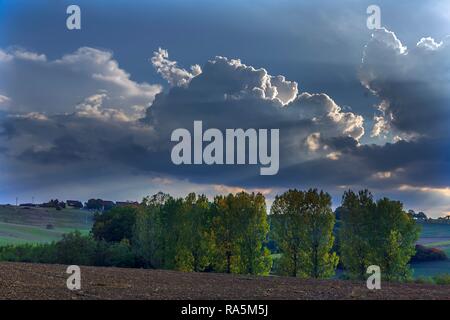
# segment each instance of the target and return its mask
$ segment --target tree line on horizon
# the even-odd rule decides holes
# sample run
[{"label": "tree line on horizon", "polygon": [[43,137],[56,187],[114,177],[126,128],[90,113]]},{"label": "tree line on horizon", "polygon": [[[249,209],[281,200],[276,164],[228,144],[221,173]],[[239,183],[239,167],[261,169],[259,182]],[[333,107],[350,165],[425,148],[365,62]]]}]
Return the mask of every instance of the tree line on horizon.
[{"label": "tree line on horizon", "polygon": [[328,193],[315,189],[303,190],[291,189],[276,197],[268,215],[263,194],[242,192],[236,194],[218,195],[211,201],[204,195],[189,194],[184,198],[176,198],[164,193],[160,193],[144,198],[140,204],[134,204],[96,213],[90,235],[84,236],[77,232],[65,235],[62,240],[49,244],[8,246],[0,247],[0,260],[72,264],[167,269],[191,272],[215,272],[264,275],[271,273],[288,276],[310,278],[328,278],[333,276],[338,266],[343,268],[347,277],[357,279],[367,278],[366,269],[371,265],[379,265],[385,280],[405,280],[410,278],[411,272],[408,264],[415,251],[415,246],[420,230],[413,217],[403,210],[403,203],[385,198],[375,201],[368,189],[356,193],[350,190],[343,193],[338,222],[331,206],[331,197]]}]

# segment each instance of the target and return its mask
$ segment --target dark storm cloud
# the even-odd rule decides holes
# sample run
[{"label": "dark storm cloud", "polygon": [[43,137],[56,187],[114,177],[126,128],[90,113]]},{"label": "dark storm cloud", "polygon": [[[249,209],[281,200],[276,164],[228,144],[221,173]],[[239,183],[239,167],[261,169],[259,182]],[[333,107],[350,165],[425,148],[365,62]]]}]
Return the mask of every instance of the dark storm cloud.
[{"label": "dark storm cloud", "polygon": [[[156,51],[151,63],[171,86],[166,92],[158,93],[152,85],[135,83],[124,70],[120,69],[110,53],[86,48],[51,62],[43,55],[22,51],[2,51],[0,66],[15,74],[15,83],[0,87],[4,102],[9,103],[1,120],[0,148],[4,164],[21,169],[21,175],[14,177],[16,185],[33,178],[43,184],[57,184],[62,170],[67,172],[65,179],[77,183],[86,177],[127,176],[158,174],[201,183],[260,188],[317,187],[335,190],[355,186],[361,186],[403,192],[432,192],[449,186],[449,142],[444,123],[448,123],[448,59],[446,43],[423,38],[414,49],[408,50],[393,33],[383,30],[376,33],[366,48],[360,74],[361,82],[384,101],[379,114],[387,124],[383,129],[392,131],[398,138],[383,145],[363,144],[364,120],[362,116],[341,107],[328,94],[303,92],[300,85],[282,76],[273,76],[265,69],[244,64],[241,60],[215,57],[203,65],[185,69],[169,59],[167,51]],[[204,128],[256,128],[280,129],[280,172],[274,176],[259,176],[259,166],[208,166],[204,165],[176,166],[171,162],[170,153],[174,143],[170,142],[170,135],[174,129],[185,128],[191,131],[195,120],[202,120]],[[73,61],[80,65],[79,74],[92,88],[76,92],[59,110],[54,101],[45,113],[45,103],[33,108],[34,91],[20,90],[21,80],[31,75],[19,64],[25,63],[32,68],[37,68],[50,87],[58,84],[57,89],[43,88],[43,92],[66,93],[63,72],[67,67],[67,77],[72,77]],[[142,106],[152,103],[142,118]],[[60,95],[55,101],[65,101]]]},{"label": "dark storm cloud", "polygon": [[[448,165],[448,159],[442,156],[442,141],[425,137],[383,145],[365,145],[357,142],[364,134],[362,117],[342,109],[326,93],[312,94],[298,91],[298,84],[281,76],[272,76],[264,69],[245,65],[241,61],[219,57],[212,59],[202,67],[195,66],[195,74],[183,69],[169,59],[166,51],[158,50],[152,61],[157,69],[172,86],[167,92],[158,95],[144,118],[137,120],[129,117],[120,110],[104,106],[108,98],[108,93],[100,93],[87,97],[75,107],[74,113],[49,115],[30,113],[7,117],[3,122],[3,147],[7,148],[10,161],[18,161],[49,166],[64,163],[76,167],[77,162],[94,167],[100,166],[135,172],[155,172],[203,183],[221,183],[233,185],[270,187],[297,184],[332,187],[363,184],[377,186],[382,183],[389,188],[405,184],[442,185],[447,176],[441,172]],[[280,128],[280,173],[272,177],[260,177],[256,166],[174,166],[170,158],[170,151],[174,143],[170,142],[170,133],[179,127],[192,130],[194,120],[203,120],[204,130],[211,127],[224,130],[228,128]],[[387,42],[378,44],[377,50],[383,50],[383,44],[390,50],[407,50],[394,38],[387,38]],[[366,57],[370,57],[372,45],[366,47]],[[398,74],[390,69],[392,78],[398,79]],[[391,79],[383,74],[387,82]]]},{"label": "dark storm cloud", "polygon": [[86,147],[75,138],[67,135],[59,137],[53,140],[53,145],[46,150],[42,150],[30,148],[20,153],[17,157],[18,160],[28,162],[32,162],[43,165],[50,164],[61,164],[66,165],[70,163],[78,162],[83,159],[81,155],[86,151]]},{"label": "dark storm cloud", "polygon": [[382,29],[376,31],[365,49],[360,73],[361,83],[371,90],[384,101],[382,105],[385,120],[401,136],[416,135],[432,137],[438,136],[449,137],[450,133],[450,72],[450,37],[446,37],[442,41],[429,38],[422,38],[415,46],[408,48],[401,43],[394,33],[387,30]]},{"label": "dark storm cloud", "polygon": [[[217,57],[206,63],[202,70],[197,66],[195,76],[179,68],[164,55],[160,56],[161,50],[154,55],[153,63],[158,70],[165,66],[164,75],[169,82],[181,85],[172,88],[166,93],[158,95],[146,117],[137,121],[123,113],[121,109],[114,109],[105,105],[109,97],[108,93],[101,93],[88,96],[74,107],[69,105],[75,112],[64,114],[45,114],[34,112],[8,116],[3,122],[4,138],[3,145],[8,148],[9,161],[20,161],[49,166],[62,163],[91,162],[93,166],[126,166],[129,170],[156,171],[201,181],[223,180],[227,183],[237,182],[243,177],[251,177],[258,172],[254,166],[235,166],[209,167],[205,166],[175,167],[169,158],[171,146],[170,135],[173,130],[179,128],[192,128],[194,120],[203,120],[205,127],[224,128],[279,128],[281,132],[281,164],[285,166],[311,159],[319,158],[333,152],[332,148],[322,142],[338,137],[357,140],[364,134],[362,117],[349,112],[345,112],[326,94],[298,93],[297,84],[280,76],[271,76],[265,69],[248,66],[237,60]],[[171,81],[171,77],[187,76],[186,81]]]}]

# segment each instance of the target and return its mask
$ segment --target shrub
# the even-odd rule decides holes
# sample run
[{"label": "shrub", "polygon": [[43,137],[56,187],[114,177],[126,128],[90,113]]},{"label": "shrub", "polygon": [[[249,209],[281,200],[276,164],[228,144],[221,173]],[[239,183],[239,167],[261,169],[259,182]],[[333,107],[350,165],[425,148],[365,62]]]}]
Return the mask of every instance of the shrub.
[{"label": "shrub", "polygon": [[92,265],[94,262],[94,256],[96,249],[96,242],[92,237],[88,236],[83,236],[79,231],[75,231],[75,232],[63,235],[63,238],[59,241],[56,244],[57,259],[58,263],[67,264],[88,265]]},{"label": "shrub", "polygon": [[434,281],[432,277],[420,277],[416,279],[415,278],[414,283],[423,284],[434,284]]},{"label": "shrub", "polygon": [[450,285],[450,274],[441,274],[433,277],[434,283],[440,285]]},{"label": "shrub", "polygon": [[84,265],[106,266],[127,267],[135,267],[135,256],[128,241],[124,240],[118,243],[108,243],[104,241],[96,241],[90,236],[84,236],[77,232],[63,235],[63,239],[59,241],[48,244],[33,244],[11,245],[0,247],[0,261],[39,263],[50,263]]},{"label": "shrub", "polygon": [[411,262],[419,262],[432,261],[443,260],[447,260],[448,258],[445,252],[439,249],[435,248],[428,248],[422,245],[415,245],[416,253],[411,259]]},{"label": "shrub", "polygon": [[104,266],[128,267],[135,267],[135,260],[134,255],[131,249],[130,243],[126,240],[120,241],[122,242],[109,244],[106,248]]},{"label": "shrub", "polygon": [[94,224],[92,230],[93,237],[97,240],[104,240],[108,242],[119,242],[124,239],[130,240],[133,235],[133,229],[136,221],[136,217],[139,209],[135,207],[130,206],[126,207],[117,207],[100,214],[98,212],[94,217]]},{"label": "shrub", "polygon": [[11,245],[0,247],[0,261],[20,262],[41,263],[57,263],[56,252],[56,247],[54,242],[49,244],[31,244]]}]

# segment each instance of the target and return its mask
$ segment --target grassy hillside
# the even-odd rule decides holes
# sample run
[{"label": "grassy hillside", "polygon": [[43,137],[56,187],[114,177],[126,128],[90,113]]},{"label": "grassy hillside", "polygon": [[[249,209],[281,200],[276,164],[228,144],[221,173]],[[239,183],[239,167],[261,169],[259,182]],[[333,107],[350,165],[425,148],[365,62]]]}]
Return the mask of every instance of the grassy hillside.
[{"label": "grassy hillside", "polygon": [[[422,231],[418,243],[428,247],[438,248],[446,252],[447,256],[450,257],[450,224],[437,224],[421,223]],[[411,266],[414,271],[414,277],[427,277],[445,273],[450,273],[450,260],[445,261],[435,261],[415,263],[411,265]]]},{"label": "grassy hillside", "polygon": [[77,230],[87,234],[90,230],[92,225],[92,218],[93,214],[87,211],[69,208],[58,211],[53,208],[19,207],[4,205],[0,205],[0,245],[9,244],[26,243],[38,243],[49,242],[60,239],[62,234]]},{"label": "grassy hillside", "polygon": [[432,224],[424,223],[426,224],[421,224],[422,230],[418,243],[426,246],[431,247],[438,248],[446,252],[450,258],[450,224]]}]

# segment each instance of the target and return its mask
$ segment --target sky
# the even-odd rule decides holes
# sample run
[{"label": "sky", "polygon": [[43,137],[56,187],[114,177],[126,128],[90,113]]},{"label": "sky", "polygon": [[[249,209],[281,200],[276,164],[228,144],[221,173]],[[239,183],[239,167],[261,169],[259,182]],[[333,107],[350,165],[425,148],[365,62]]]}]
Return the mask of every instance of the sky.
[{"label": "sky", "polygon": [[[0,203],[46,201],[51,198],[86,200],[93,197],[115,200],[136,200],[161,190],[181,197],[192,191],[209,195],[244,190],[262,192],[268,200],[290,188],[319,188],[331,193],[336,208],[345,189],[369,188],[377,198],[386,197],[402,201],[407,209],[421,210],[434,217],[450,214],[450,36],[450,3],[444,0],[414,1],[225,1],[62,1],[0,0],[0,199]],[[280,129],[280,171],[274,176],[261,176],[256,165],[174,165],[171,160],[171,132],[178,127],[192,130],[194,120],[202,120],[205,127],[223,129],[231,128]],[[81,8],[81,30],[68,30],[66,9],[73,3]],[[368,5],[380,7],[381,29],[373,30],[366,26]]]}]

